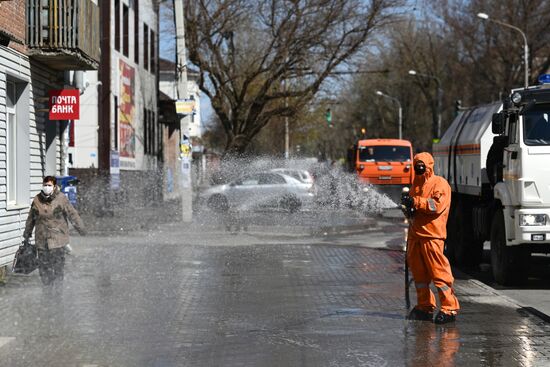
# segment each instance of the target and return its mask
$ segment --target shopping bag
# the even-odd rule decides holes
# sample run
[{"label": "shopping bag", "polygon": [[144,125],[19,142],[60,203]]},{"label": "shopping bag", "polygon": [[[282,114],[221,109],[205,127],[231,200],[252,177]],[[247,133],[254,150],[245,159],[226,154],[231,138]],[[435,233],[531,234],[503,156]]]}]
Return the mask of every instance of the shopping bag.
[{"label": "shopping bag", "polygon": [[35,270],[38,266],[38,262],[37,253],[36,247],[25,241],[19,248],[16,252],[12,268],[14,273],[24,274],[28,274]]}]

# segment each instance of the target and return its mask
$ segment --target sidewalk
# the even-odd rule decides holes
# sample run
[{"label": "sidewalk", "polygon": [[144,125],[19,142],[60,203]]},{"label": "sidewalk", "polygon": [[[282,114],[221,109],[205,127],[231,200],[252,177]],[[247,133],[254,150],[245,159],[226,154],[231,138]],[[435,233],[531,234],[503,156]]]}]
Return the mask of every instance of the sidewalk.
[{"label": "sidewalk", "polygon": [[181,209],[179,201],[168,201],[153,206],[137,208],[130,208],[122,211],[118,210],[99,215],[91,213],[80,213],[82,219],[88,231],[92,235],[117,234],[123,234],[143,230],[152,230],[164,223],[176,222],[181,221]]}]

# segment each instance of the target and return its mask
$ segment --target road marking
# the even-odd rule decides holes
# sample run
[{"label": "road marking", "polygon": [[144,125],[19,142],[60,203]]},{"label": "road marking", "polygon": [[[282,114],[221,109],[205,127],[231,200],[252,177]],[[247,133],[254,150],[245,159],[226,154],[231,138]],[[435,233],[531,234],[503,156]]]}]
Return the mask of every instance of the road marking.
[{"label": "road marking", "polygon": [[12,341],[16,339],[15,337],[0,337],[0,348]]}]

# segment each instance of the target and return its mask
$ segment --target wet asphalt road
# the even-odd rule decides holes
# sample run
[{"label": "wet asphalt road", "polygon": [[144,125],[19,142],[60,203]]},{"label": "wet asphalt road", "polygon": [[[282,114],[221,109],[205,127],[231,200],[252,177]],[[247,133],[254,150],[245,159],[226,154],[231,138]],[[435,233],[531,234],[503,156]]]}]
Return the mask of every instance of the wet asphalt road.
[{"label": "wet asphalt road", "polygon": [[290,216],[280,213],[267,212],[232,220],[230,231],[215,218],[203,218],[190,228],[177,224],[164,225],[158,230],[132,233],[122,236],[73,238],[74,253],[68,258],[66,279],[62,287],[50,290],[42,288],[36,272],[27,277],[12,275],[0,290],[0,365],[13,366],[452,366],[544,366],[550,364],[550,325],[478,281],[459,276],[455,285],[463,309],[457,324],[443,327],[428,323],[406,321],[403,294],[403,251],[404,228],[402,224],[339,211],[327,213],[301,213]]}]

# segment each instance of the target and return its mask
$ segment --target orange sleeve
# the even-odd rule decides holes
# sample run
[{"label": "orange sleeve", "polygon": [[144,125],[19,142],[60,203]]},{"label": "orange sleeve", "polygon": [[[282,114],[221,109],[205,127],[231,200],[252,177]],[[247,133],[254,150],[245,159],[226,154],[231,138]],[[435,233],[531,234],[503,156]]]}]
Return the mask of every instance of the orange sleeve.
[{"label": "orange sleeve", "polygon": [[451,196],[451,192],[450,187],[446,181],[442,180],[438,180],[431,193],[429,197],[426,198],[418,196],[414,196],[414,206],[416,210],[426,214],[431,214],[438,215],[445,211],[450,205]]}]

